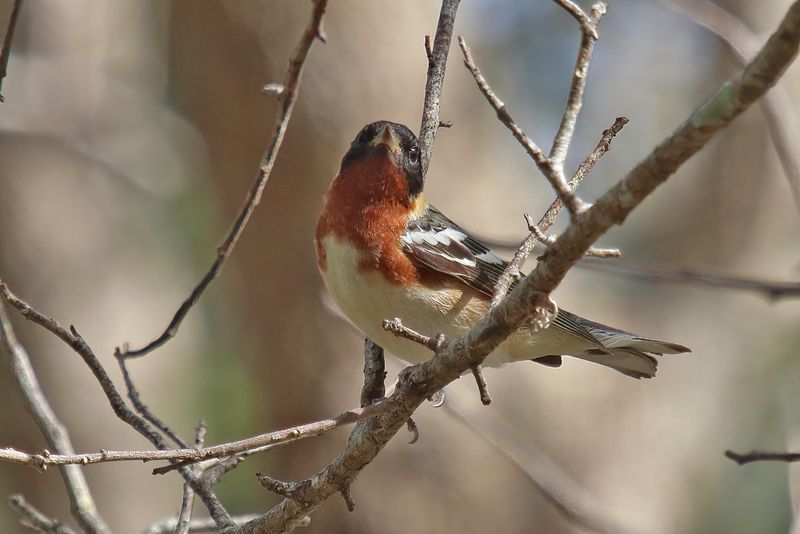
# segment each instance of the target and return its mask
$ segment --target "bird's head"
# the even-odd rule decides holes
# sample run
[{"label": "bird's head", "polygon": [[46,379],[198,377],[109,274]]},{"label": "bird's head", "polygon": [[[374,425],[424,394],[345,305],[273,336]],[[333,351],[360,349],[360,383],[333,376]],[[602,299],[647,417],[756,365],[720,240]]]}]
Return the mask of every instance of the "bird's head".
[{"label": "bird's head", "polygon": [[[358,181],[373,188],[400,188],[409,202],[413,202],[423,190],[423,178],[420,161],[420,151],[417,138],[411,130],[403,125],[387,121],[377,121],[363,127],[353,141],[342,160],[339,175],[346,179],[350,175],[361,177]],[[363,180],[367,174],[372,180]]]}]

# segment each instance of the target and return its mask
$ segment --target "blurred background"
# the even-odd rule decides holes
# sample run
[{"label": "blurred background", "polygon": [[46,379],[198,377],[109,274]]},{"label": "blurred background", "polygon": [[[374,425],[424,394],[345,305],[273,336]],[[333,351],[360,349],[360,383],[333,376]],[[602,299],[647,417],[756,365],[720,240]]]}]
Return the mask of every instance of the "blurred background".
[{"label": "blurred background", "polygon": [[[276,102],[259,91],[264,83],[282,80],[287,61],[308,19],[309,2],[283,0],[63,2],[42,0],[23,4],[0,107],[0,278],[42,311],[77,327],[122,387],[112,350],[126,340],[139,347],[157,335],[207,268],[250,186],[273,126]],[[448,410],[423,406],[416,417],[422,436],[413,447],[402,432],[354,483],[355,513],[334,497],[313,515],[308,533],[584,532],[557,510],[505,453],[490,443],[512,440],[530,465],[555,465],[597,517],[630,532],[787,532],[793,525],[795,469],[776,462],[739,467],[722,456],[725,449],[800,449],[799,300],[770,301],[759,294],[644,281],[574,268],[555,295],[559,305],[594,320],[690,346],[692,355],[663,357],[655,380],[640,381],[570,358],[560,370],[524,363],[485,372],[494,404],[482,407],[470,379],[448,387]],[[224,271],[189,315],[175,340],[130,367],[146,403],[187,438],[201,418],[209,422],[208,443],[217,443],[330,416],[357,405],[362,379],[362,338],[326,309],[311,238],[323,195],[350,141],[364,123],[387,118],[418,129],[425,77],[424,34],[434,32],[440,2],[331,1],[324,23],[329,42],[313,44],[290,128],[261,203]],[[619,226],[602,238],[600,246],[620,247],[627,259],[733,275],[796,281],[800,275],[800,218],[759,109],[753,108],[715,139]],[[656,0],[612,0],[604,18],[568,168],[573,171],[617,115],[632,120],[580,190],[589,201],[613,184],[739,67],[720,38]],[[427,183],[427,199],[465,227],[496,241],[514,242],[526,235],[521,213],[542,214],[553,193],[479,93],[453,46],[440,113],[455,126],[439,132]],[[549,1],[464,0],[455,32],[465,36],[483,72],[523,128],[548,148],[562,112],[579,40],[576,22]],[[12,313],[15,327],[78,451],[150,448],[150,444],[115,418],[90,372],[64,344]],[[151,477],[150,464],[92,465],[85,470],[102,515],[116,532],[141,532],[155,519],[176,513],[180,505],[180,476]],[[217,486],[219,497],[236,513],[264,511],[279,499],[257,487],[254,472],[297,481],[321,469],[341,449],[349,430],[341,430],[252,457]],[[0,463],[0,497],[19,491],[45,512],[73,524],[59,474]],[[0,446],[39,451],[45,446],[4,364],[0,368]],[[776,27],[790,1],[719,1],[763,39]],[[780,83],[791,105],[779,111],[790,125],[797,116],[800,70],[794,65]],[[11,509],[0,503],[0,532],[22,531]],[[0,20],[5,21],[12,2],[0,0]],[[390,360],[390,379],[401,366]]]}]

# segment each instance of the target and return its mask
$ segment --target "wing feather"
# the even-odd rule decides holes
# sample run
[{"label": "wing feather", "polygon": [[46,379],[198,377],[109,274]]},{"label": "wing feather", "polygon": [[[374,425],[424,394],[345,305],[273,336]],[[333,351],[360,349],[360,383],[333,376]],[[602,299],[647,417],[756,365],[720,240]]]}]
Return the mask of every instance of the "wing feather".
[{"label": "wing feather", "polygon": [[[409,221],[405,232],[401,238],[402,247],[412,260],[430,269],[457,279],[490,298],[493,296],[500,277],[507,267],[508,263],[432,206],[419,216]],[[610,353],[607,348],[578,321],[578,317],[562,309],[554,320],[553,325],[590,343],[603,352]],[[517,286],[515,281],[510,288]]]}]

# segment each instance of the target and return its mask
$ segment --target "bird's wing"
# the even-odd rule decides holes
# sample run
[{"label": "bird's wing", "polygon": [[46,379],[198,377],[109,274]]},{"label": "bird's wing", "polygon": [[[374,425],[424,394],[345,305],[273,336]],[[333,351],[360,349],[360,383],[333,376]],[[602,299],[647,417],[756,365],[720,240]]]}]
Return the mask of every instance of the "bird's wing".
[{"label": "bird's wing", "polygon": [[[406,229],[401,238],[402,247],[412,260],[439,273],[453,277],[490,298],[493,296],[500,277],[508,266],[507,262],[436,209],[431,206],[424,213],[408,222]],[[602,343],[576,320],[580,318],[566,311],[560,311],[553,323],[553,325],[585,340],[601,350],[606,350]],[[516,285],[516,280],[511,287]]]}]

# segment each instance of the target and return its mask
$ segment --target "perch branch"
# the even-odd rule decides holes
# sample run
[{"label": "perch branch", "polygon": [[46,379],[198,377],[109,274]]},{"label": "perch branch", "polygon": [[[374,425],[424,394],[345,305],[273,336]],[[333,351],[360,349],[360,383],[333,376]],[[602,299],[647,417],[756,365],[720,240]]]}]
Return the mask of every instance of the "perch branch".
[{"label": "perch branch", "polygon": [[385,382],[386,374],[385,367],[384,352],[382,348],[367,337],[364,341],[364,355],[365,359],[364,370],[364,375],[365,379],[361,394],[360,403],[362,408],[372,404],[377,401],[384,398],[385,394]]},{"label": "perch branch", "polygon": [[226,238],[218,248],[216,258],[211,267],[176,312],[169,324],[160,336],[140,349],[129,349],[125,343],[122,348],[118,347],[115,352],[119,357],[130,358],[143,356],[164,344],[176,335],[183,320],[191,309],[214,279],[218,276],[243,232],[252,214],[259,203],[265,186],[271,173],[277,155],[280,149],[298,96],[299,86],[306,58],[315,39],[323,35],[321,29],[322,19],[328,0],[313,0],[313,7],[310,20],[290,60],[282,88],[278,93],[279,109],[273,135],[261,161],[256,179]]}]

